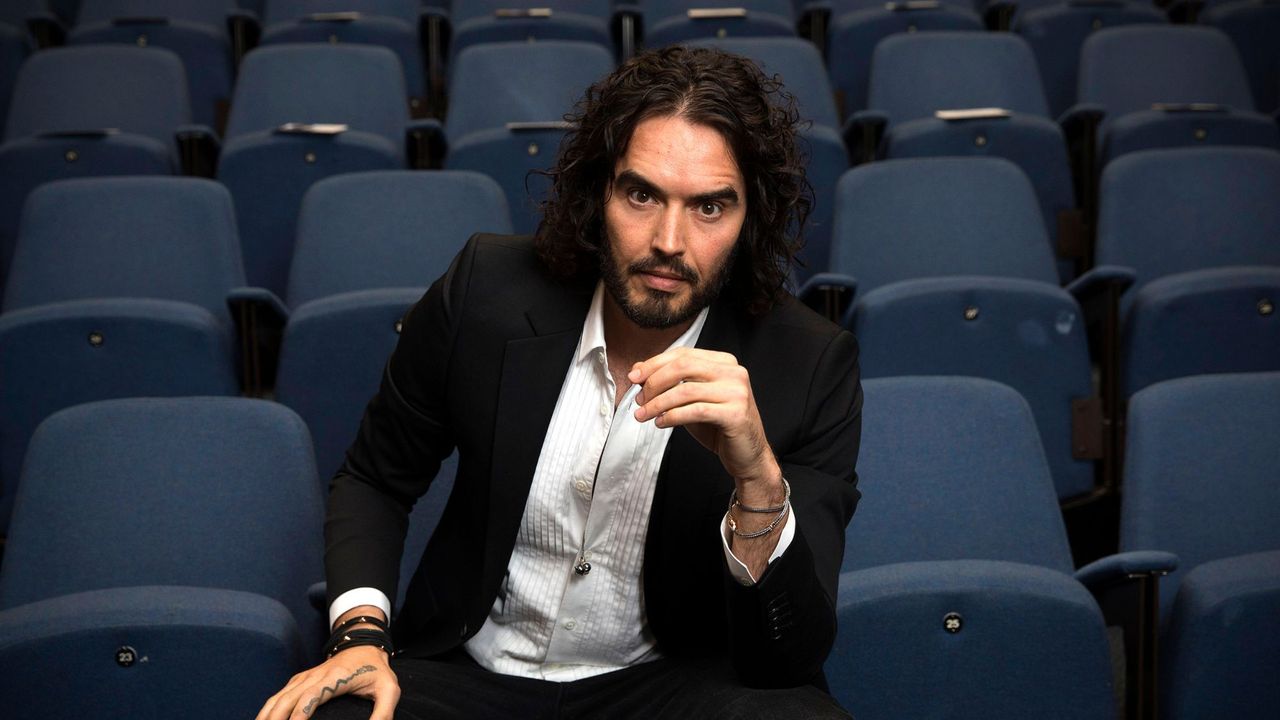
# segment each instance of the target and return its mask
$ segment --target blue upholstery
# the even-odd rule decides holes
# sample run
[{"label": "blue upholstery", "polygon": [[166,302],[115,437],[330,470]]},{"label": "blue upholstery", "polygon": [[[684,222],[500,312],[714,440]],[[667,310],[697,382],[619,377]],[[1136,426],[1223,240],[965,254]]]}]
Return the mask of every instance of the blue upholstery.
[{"label": "blue upholstery", "polygon": [[1163,550],[1179,555],[1179,570],[1160,583],[1162,614],[1167,620],[1181,577],[1203,562],[1250,553],[1280,550],[1280,483],[1276,482],[1276,468],[1280,466],[1280,443],[1276,443],[1273,430],[1280,421],[1280,373],[1205,375],[1172,380],[1147,387],[1130,397],[1124,475],[1126,488],[1120,528],[1121,550]]},{"label": "blue upholstery", "polygon": [[530,129],[498,127],[469,134],[451,144],[445,163],[447,169],[476,171],[490,176],[503,188],[511,215],[512,225],[516,233],[527,234],[535,231],[541,219],[538,203],[545,199],[551,185],[550,179],[536,173],[554,167],[557,152],[565,133],[564,129]]},{"label": "blue upholstery", "polygon": [[882,161],[855,167],[842,177],[837,188],[837,207],[832,236],[831,271],[856,276],[860,294],[899,280],[931,276],[968,275],[1004,276],[1057,283],[1057,273],[1034,191],[1025,174],[1012,163],[1000,158],[924,158]]},{"label": "blue upholstery", "polygon": [[[1255,105],[1243,65],[1229,38],[1219,30],[1203,27],[1140,25],[1105,29],[1090,36],[1082,48],[1079,75],[1079,102],[1102,107],[1106,112],[1099,134],[1102,163],[1132,150],[1205,144],[1224,145],[1256,145],[1280,149],[1280,130],[1271,119],[1255,112]],[[1224,107],[1222,112],[1196,112],[1151,110],[1153,104],[1189,104],[1206,103]],[[1181,127],[1181,132],[1165,127],[1168,122]],[[1128,114],[1141,112],[1145,115],[1125,119]]]},{"label": "blue upholstery", "polygon": [[1074,459],[1072,451],[1072,400],[1092,395],[1091,368],[1083,316],[1074,298],[1062,289],[1044,282],[988,277],[951,277],[904,281],[883,286],[860,297],[855,305],[853,328],[861,345],[860,366],[864,378],[904,375],[962,375],[982,377],[1004,383],[1019,391],[1031,405],[1060,499],[1089,492],[1095,483],[1092,462]]},{"label": "blue upholstery", "polygon": [[927,8],[909,7],[909,2],[892,3],[892,10],[884,2],[845,13],[833,14],[828,31],[828,62],[833,86],[843,95],[842,111],[846,117],[868,107],[868,85],[873,51],[881,40],[897,33],[946,30],[979,31],[983,29],[982,21],[972,10],[949,4]]},{"label": "blue upholstery", "polygon": [[31,50],[30,42],[22,30],[8,25],[0,25],[0,138],[4,135],[5,121],[8,115],[10,99],[19,69]]},{"label": "blue upholstery", "polygon": [[766,75],[778,77],[787,93],[794,95],[801,119],[811,121],[816,125],[839,128],[840,124],[834,97],[834,92],[821,56],[812,42],[792,37],[732,37],[723,39],[713,38],[701,38],[688,41],[688,45],[717,48],[752,59],[761,65]]},{"label": "blue upholstery", "polygon": [[612,71],[614,63],[609,51],[597,44],[571,41],[548,40],[534,43],[509,42],[474,45],[459,52],[451,67],[450,86],[451,91],[445,126],[451,147],[472,132],[504,127],[506,123],[562,121],[589,86]]},{"label": "blue upholstery", "polygon": [[0,195],[0,284],[4,281],[22,207],[28,192],[42,183],[72,177],[131,174],[169,174],[178,169],[174,130],[191,120],[185,75],[180,58],[165,50],[118,46],[86,46],[45,50],[34,54],[21,68],[13,91],[4,144],[0,146],[0,177],[5,178],[5,190]]},{"label": "blue upholstery", "polygon": [[505,194],[492,178],[477,173],[457,171],[417,172],[405,170],[346,174],[320,181],[309,190],[302,203],[286,301],[295,307],[315,299],[356,290],[392,287],[426,287],[442,274],[470,235],[476,232],[511,233],[511,227]]},{"label": "blue upholstery", "polygon": [[[897,564],[842,573],[837,607],[838,629],[836,644],[826,664],[826,675],[834,696],[859,720],[914,718],[1106,718],[1115,716],[1107,638],[1101,613],[1087,591],[1069,577],[1054,570],[1007,562],[961,560]],[[956,620],[956,632],[946,629],[948,616]]]},{"label": "blue upholstery", "polygon": [[[318,180],[341,173],[404,168],[404,135],[409,120],[403,76],[398,58],[386,48],[354,45],[295,44],[259,48],[248,54],[241,69],[218,173],[235,200],[248,282],[283,296],[295,236],[298,208],[307,189]],[[349,128],[337,134],[294,134],[275,131],[285,123],[339,123]]]},{"label": "blue upholstery", "polygon": [[0,530],[7,526],[25,448],[32,431],[50,413],[69,406],[100,399],[139,396],[234,395],[239,391],[228,328],[207,310],[187,303],[152,299],[69,301],[0,314],[0,429]]},{"label": "blue upholstery", "polygon": [[1169,275],[1152,281],[1135,293],[1123,331],[1122,350],[1125,393],[1131,393],[1163,380],[1191,375],[1234,372],[1280,371],[1280,320],[1274,309],[1280,294],[1280,267],[1253,266],[1218,268]]},{"label": "blue upholstery", "polygon": [[1035,565],[1064,573],[1072,572],[1072,561],[1053,483],[1031,409],[1015,389],[989,380],[965,377],[896,377],[864,380],[863,430],[858,470],[863,497],[858,515],[847,530],[842,570],[854,570],[902,562],[973,559],[994,560]]},{"label": "blue upholstery", "polygon": [[1062,2],[1056,0],[1047,4],[1035,3],[1028,8],[1024,2],[1019,3],[1013,30],[1029,43],[1034,53],[1051,116],[1057,118],[1077,101],[1078,69],[1082,45],[1091,34],[1100,29],[1132,24],[1168,22],[1166,15],[1151,5],[1134,2],[1107,3],[1090,0],[1070,0]]},{"label": "blue upholstery", "polygon": [[3,307],[5,311],[70,300],[129,297],[183,301],[203,308],[230,327],[230,319],[226,306],[227,291],[244,283],[231,197],[225,188],[213,181],[191,178],[153,177],[124,177],[68,180],[39,186],[28,198]]},{"label": "blue upholstery", "polygon": [[32,437],[10,529],[0,581],[0,609],[78,592],[143,585],[174,585],[238,590],[268,596],[288,608],[302,630],[305,645],[315,649],[325,624],[307,600],[306,589],[321,577],[323,490],[317,478],[310,437],[301,418],[280,404],[241,398],[134,398],[93,403],[64,410],[45,420]]},{"label": "blue upholstery", "polygon": [[185,67],[190,90],[192,114],[195,121],[211,127],[217,123],[220,103],[229,102],[233,78],[231,43],[227,27],[227,15],[234,7],[233,0],[83,0],[76,23],[67,38],[69,44],[119,43],[171,50],[181,58]]},{"label": "blue upholstery", "polygon": [[[795,36],[794,8],[789,0],[645,0],[640,4],[644,14],[644,42],[647,47],[659,47],[701,37],[734,37]],[[695,10],[743,10],[746,12],[714,17],[691,17],[688,12]]]},{"label": "blue upholstery", "polygon": [[1205,9],[1200,16],[1201,21],[1226,33],[1232,40],[1248,73],[1257,109],[1268,113],[1280,110],[1280,44],[1275,41],[1280,35],[1280,7],[1276,3],[1245,0],[1214,5]]},{"label": "blue upholstery", "polygon": [[1274,681],[1280,673],[1280,550],[1239,556],[1203,563],[1185,575],[1175,601],[1172,618],[1162,645],[1161,677],[1162,681],[1161,709],[1171,718],[1221,717],[1249,720],[1269,719],[1280,704],[1280,685]]},{"label": "blue upholstery", "polygon": [[[381,46],[394,51],[400,60],[408,95],[420,98],[426,94],[427,88],[419,29],[420,2],[416,0],[272,0],[267,4],[261,45],[288,43],[348,43]],[[318,14],[356,12],[361,15],[353,19],[327,19],[312,17]]]},{"label": "blue upholstery", "polygon": [[[904,34],[885,38],[874,51],[869,89],[869,108],[885,115],[890,123],[880,149],[883,157],[976,156],[1002,157],[1016,163],[1028,176],[1036,190],[1052,253],[1056,247],[1059,214],[1073,210],[1076,204],[1065,139],[1059,126],[1048,118],[1047,105],[1029,46],[1017,36],[1005,33],[937,32]],[[1013,116],[952,121],[935,118],[935,110],[999,108],[1013,112]],[[1069,276],[1070,266],[1064,263],[1059,274]]]},{"label": "blue upholstery", "polygon": [[[0,611],[0,671],[6,678],[6,708],[39,708],[40,718],[65,718],[103,716],[139,718],[177,717],[216,720],[253,717],[265,699],[275,692],[302,666],[297,625],[287,609],[272,599],[246,592],[188,587],[147,586],[97,590],[56,597]],[[132,650],[133,665],[119,665],[119,652]]]},{"label": "blue upholstery", "polygon": [[804,234],[804,244],[797,256],[805,263],[805,267],[797,269],[800,278],[806,279],[816,272],[825,272],[829,265],[836,204],[836,189],[840,179],[849,168],[847,151],[838,131],[824,126],[815,126],[797,133],[802,154],[807,158],[806,177],[813,190],[813,203]]},{"label": "blue upholstery", "polygon": [[[1109,164],[1102,174],[1096,257],[1098,265],[1125,265],[1136,270],[1135,292],[1150,280],[1181,272],[1226,266],[1263,265],[1280,266],[1280,201],[1280,153],[1252,148],[1211,147],[1162,150],[1130,154]],[[1125,307],[1133,303],[1133,290],[1124,297]]]},{"label": "blue upholstery", "polygon": [[[613,3],[609,0],[467,0],[454,4],[450,15],[452,22],[451,53],[455,56],[464,49],[480,43],[511,42],[534,40],[564,40],[594,43],[606,48],[612,45],[609,22],[613,12]],[[520,15],[510,10],[548,9],[549,15]]]},{"label": "blue upholstery", "polygon": [[0,23],[6,24],[12,27],[25,28],[26,20],[29,16],[49,12],[50,8],[47,0],[9,0],[0,5]]},{"label": "blue upholstery", "polygon": [[314,440],[320,474],[327,479],[338,469],[347,448],[355,438],[365,406],[378,389],[383,369],[398,338],[398,326],[408,310],[426,292],[424,287],[374,289],[341,294],[312,301],[300,307],[293,313],[285,330],[276,385],[276,400],[294,409],[308,423]]}]

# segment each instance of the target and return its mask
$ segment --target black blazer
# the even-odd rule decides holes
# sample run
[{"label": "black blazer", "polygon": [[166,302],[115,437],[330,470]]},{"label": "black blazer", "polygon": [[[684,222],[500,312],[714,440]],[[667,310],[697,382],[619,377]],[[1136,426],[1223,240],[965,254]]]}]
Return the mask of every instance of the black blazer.
[{"label": "black blazer", "polygon": [[[398,567],[410,509],[455,447],[460,455],[455,487],[392,626],[398,647],[414,656],[432,656],[455,648],[482,627],[504,579],[544,436],[591,301],[595,279],[566,284],[550,277],[534,253],[529,237],[480,236],[472,238],[447,271],[405,317],[401,336],[344,465],[332,481],[326,525],[326,565],[329,601],[348,589],[371,585],[396,598]],[[729,574],[717,532],[734,484],[717,458],[684,431],[673,432],[659,472],[645,549],[644,589],[647,617],[661,652],[669,656],[731,655],[742,681],[755,686],[791,686],[817,681],[835,635],[834,601],[846,526],[859,499],[854,468],[859,445],[861,402],[855,339],[790,298],[763,315],[750,316],[725,296],[712,307],[697,346],[733,353],[748,370],[768,438],[791,485],[798,532],[790,546],[753,587],[741,587]]]}]

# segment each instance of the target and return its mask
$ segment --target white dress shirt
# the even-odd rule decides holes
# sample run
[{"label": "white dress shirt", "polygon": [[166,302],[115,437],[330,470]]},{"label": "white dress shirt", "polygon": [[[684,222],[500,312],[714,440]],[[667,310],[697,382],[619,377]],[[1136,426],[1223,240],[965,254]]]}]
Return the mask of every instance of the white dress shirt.
[{"label": "white dress shirt", "polygon": [[[615,409],[616,387],[608,367],[603,322],[604,287],[598,284],[543,443],[513,551],[499,593],[484,625],[465,645],[466,651],[483,667],[495,672],[556,681],[571,681],[611,671],[660,656],[645,617],[642,576],[645,540],[658,473],[672,429],[635,421],[637,385],[629,388]],[[390,617],[390,603],[385,593],[373,588],[357,588],[342,594],[330,606],[331,623],[348,610],[362,604],[378,606]],[[748,570],[729,550],[727,524],[722,520],[721,534],[726,560],[732,575],[746,586],[755,583]],[[705,308],[670,348],[695,346],[708,312]],[[769,562],[783,553],[795,534],[794,513],[789,513]]]}]

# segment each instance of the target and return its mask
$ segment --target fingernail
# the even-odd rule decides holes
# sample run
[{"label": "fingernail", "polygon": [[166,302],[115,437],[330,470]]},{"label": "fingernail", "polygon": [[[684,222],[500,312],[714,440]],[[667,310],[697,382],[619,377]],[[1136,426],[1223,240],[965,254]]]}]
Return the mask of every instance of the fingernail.
[{"label": "fingernail", "polygon": [[638,369],[633,367],[627,376],[630,381],[635,382],[638,380],[640,373]]},{"label": "fingernail", "polygon": [[643,405],[645,401],[644,402],[643,395],[643,390],[637,393],[633,401],[638,405]]},{"label": "fingernail", "polygon": [[636,409],[633,415],[637,421],[644,422],[644,411],[643,407]]}]

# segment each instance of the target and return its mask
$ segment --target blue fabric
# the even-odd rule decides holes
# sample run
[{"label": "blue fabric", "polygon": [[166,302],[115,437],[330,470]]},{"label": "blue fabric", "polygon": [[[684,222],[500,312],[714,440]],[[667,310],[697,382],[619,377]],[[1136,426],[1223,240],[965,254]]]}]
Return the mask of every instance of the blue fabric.
[{"label": "blue fabric", "polygon": [[1048,108],[1030,47],[1017,35],[964,32],[901,33],[886,38],[876,46],[872,58],[867,107],[887,114],[890,124],[933,116],[934,110],[947,109],[997,107],[1021,114],[1048,117]]},{"label": "blue fabric", "polygon": [[1271,719],[1280,703],[1280,685],[1275,680],[1280,674],[1280,550],[1233,557],[1206,563],[1187,573],[1179,590],[1168,633],[1162,640],[1160,708],[1174,717],[1225,717],[1255,720]]},{"label": "blue fabric", "polygon": [[1113,158],[1132,152],[1150,149],[1223,145],[1260,147],[1275,150],[1280,149],[1280,129],[1272,118],[1256,113],[1167,111],[1163,110],[1142,110],[1128,113],[1111,121],[1101,141],[1100,151],[1101,163],[1105,164]]},{"label": "blue fabric", "polygon": [[1245,265],[1280,265],[1280,201],[1280,154],[1262,149],[1221,147],[1215,148],[1172,149],[1129,154],[1107,165],[1101,179],[1096,263],[1133,267],[1138,279],[1123,299],[1126,309],[1143,284],[1165,275],[1214,267]]},{"label": "blue fabric", "polygon": [[262,131],[236,137],[224,146],[219,163],[218,178],[230,191],[235,203],[246,275],[249,283],[269,289],[279,296],[284,296],[295,238],[297,217],[304,194],[315,182],[338,174],[365,171],[403,169],[405,158],[396,144],[379,135],[354,130],[331,136],[293,135]]},{"label": "blue fabric", "polygon": [[840,178],[849,168],[847,150],[838,132],[831,128],[815,126],[799,132],[798,142],[807,160],[806,177],[813,190],[813,205],[803,234],[804,244],[797,256],[805,265],[796,269],[800,279],[805,280],[817,272],[825,271],[829,265],[836,204],[836,189]]},{"label": "blue fabric", "polygon": [[[647,47],[658,47],[702,37],[794,37],[796,32],[793,7],[789,0],[698,0],[646,0],[640,4],[644,13],[644,42]],[[741,8],[746,10],[746,14],[739,17],[711,18],[689,18],[686,11],[695,7],[700,9]]]},{"label": "blue fabric", "polygon": [[14,27],[25,27],[25,21],[28,16],[49,11],[49,6],[46,0],[10,0],[0,4],[0,23],[8,24]]},{"label": "blue fabric", "polygon": [[[1047,283],[1003,278],[955,277],[905,281],[887,285],[862,296],[855,305],[853,328],[861,346],[860,365],[864,378],[904,375],[962,375],[988,378],[1008,385],[1020,392],[1030,404],[1053,474],[1058,497],[1067,498],[1087,492],[1094,486],[1093,462],[1072,458],[1072,400],[1092,396],[1091,368],[1083,315],[1075,300],[1063,290]],[[965,312],[971,309],[978,314],[973,320],[966,319]]]},{"label": "blue fabric", "polygon": [[880,41],[894,34],[918,31],[940,31],[944,30],[983,31],[982,21],[972,9],[945,4],[937,8],[887,10],[881,2],[873,6],[846,13],[833,14],[828,31],[828,61],[833,85],[843,96],[842,111],[845,117],[868,107],[868,85],[873,51]]},{"label": "blue fabric", "polygon": [[[422,96],[428,91],[416,16],[411,22],[396,17],[368,16],[351,21],[316,21],[308,20],[288,21],[268,26],[263,33],[260,43],[265,46],[292,43],[324,43],[380,46],[393,51],[399,58],[408,96]],[[347,10],[356,10],[359,6],[348,3],[337,3]]]},{"label": "blue fabric", "polygon": [[[841,574],[837,642],[826,664],[826,675],[834,696],[859,720],[914,718],[1106,718],[1115,716],[1107,638],[1101,613],[1087,591],[1068,576],[1053,570],[1014,563],[961,560],[897,564]],[[959,616],[959,632],[947,632],[943,620],[954,613]]]},{"label": "blue fabric", "polygon": [[[139,396],[235,395],[239,388],[232,359],[233,346],[227,328],[205,309],[184,303],[156,300],[87,300],[42,306],[0,314],[0,422],[0,527],[7,527],[26,444],[36,426],[53,411],[81,403],[108,398]],[[103,339],[98,347],[89,342],[94,332]]]},{"label": "blue fabric", "polygon": [[32,436],[11,524],[0,583],[0,609],[76,592],[144,584],[208,587],[259,593],[288,607],[314,649],[326,624],[307,601],[306,588],[321,578],[323,491],[317,476],[310,437],[302,419],[278,403],[240,398],[142,398],[97,402],[64,410],[48,418]]},{"label": "blue fabric", "polygon": [[451,147],[469,133],[502,127],[511,122],[560,122],[585,92],[586,88],[612,71],[614,64],[610,52],[598,44],[570,41],[548,40],[534,43],[520,42],[488,43],[469,47],[459,53],[452,64],[449,85],[451,91],[445,126]]},{"label": "blue fabric", "polygon": [[511,227],[505,194],[495,181],[479,173],[456,171],[418,172],[412,170],[342,174],[316,183],[303,198],[286,299],[294,307],[313,299],[350,291],[384,287],[426,287],[445,271],[455,255],[474,232],[511,233]]},{"label": "blue fabric", "polygon": [[1020,1],[1013,30],[1027,41],[1033,50],[1052,117],[1059,117],[1075,104],[1077,97],[1078,73],[1081,49],[1086,39],[1097,30],[1124,25],[1146,23],[1167,23],[1167,16],[1153,6],[1127,2],[1108,4],[1093,2],[1062,2],[1055,0],[1048,4],[1035,3],[1032,7]]},{"label": "blue fabric", "polygon": [[[229,102],[234,73],[227,22],[227,13],[235,7],[233,1],[184,0],[84,0],[76,24],[67,36],[68,44],[124,43],[173,51],[181,58],[187,73],[193,117],[196,122],[213,127],[217,120],[219,102]],[[165,23],[121,23],[120,19],[165,18]]]},{"label": "blue fabric", "polygon": [[0,146],[0,176],[6,180],[5,192],[0,192],[0,291],[5,284],[17,236],[20,217],[28,192],[45,183],[71,178],[94,176],[137,175],[167,175],[176,171],[175,159],[170,145],[142,135],[121,134],[95,137],[72,137],[26,138],[9,141]]},{"label": "blue fabric", "polygon": [[1280,295],[1280,267],[1255,266],[1201,270],[1167,276],[1150,282],[1135,295],[1123,332],[1122,351],[1125,392],[1131,393],[1160,381],[1183,376],[1212,373],[1280,371],[1280,319],[1275,314],[1275,305]]},{"label": "blue fabric", "polygon": [[1200,15],[1200,21],[1221,30],[1231,37],[1248,74],[1256,106],[1263,112],[1270,113],[1280,109],[1280,44],[1275,41],[1280,35],[1280,7],[1274,3],[1238,1],[1207,7]]},{"label": "blue fabric", "polygon": [[[93,591],[51,598],[0,612],[0,671],[6,678],[5,707],[22,714],[18,709],[37,708],[41,718],[111,717],[146,718],[248,718],[300,668],[298,628],[287,610],[272,599],[248,593],[204,588],[148,586]],[[117,649],[132,648],[138,661],[128,668],[117,665]]]},{"label": "blue fabric", "polygon": [[34,54],[20,72],[15,86],[5,138],[9,140],[51,132],[98,130],[109,128],[146,136],[173,147],[173,133],[177,127],[192,122],[191,105],[182,60],[175,54],[161,49],[103,45],[88,47],[53,48]]},{"label": "blue fabric", "polygon": [[471,133],[452,144],[445,162],[446,169],[476,171],[490,176],[502,187],[506,195],[513,228],[517,234],[529,234],[535,231],[542,217],[537,205],[547,197],[551,186],[550,179],[536,173],[553,167],[565,130],[508,130],[502,127]]},{"label": "blue fabric", "polygon": [[202,307],[230,326],[226,297],[229,289],[245,284],[231,198],[225,187],[206,179],[162,177],[121,177],[65,180],[40,186],[28,198],[3,304],[4,311],[69,300],[120,297],[153,298],[186,302]]},{"label": "blue fabric", "polygon": [[493,16],[496,10],[519,8],[548,8],[552,10],[552,18],[562,14],[574,14],[606,20],[611,16],[613,9],[613,0],[461,0],[453,4],[450,15],[456,29],[467,21]]},{"label": "blue fabric", "polygon": [[1129,402],[1124,476],[1126,488],[1120,527],[1120,550],[1163,550],[1180,556],[1179,570],[1160,581],[1162,615],[1167,620],[1181,577],[1207,561],[1255,552],[1280,550],[1280,482],[1276,482],[1280,459],[1280,443],[1275,442],[1274,429],[1280,422],[1280,373],[1199,375],[1155,384],[1133,395]]},{"label": "blue fabric", "polygon": [[1069,574],[1072,561],[1050,471],[1030,407],[1013,388],[988,380],[968,377],[898,377],[865,380],[862,440],[858,470],[863,497],[859,513],[848,527],[842,569],[849,570],[910,561],[980,559],[1027,563]]},{"label": "blue fabric", "polygon": [[301,306],[293,313],[285,330],[276,385],[276,399],[296,411],[307,423],[313,437],[320,474],[327,480],[339,467],[347,448],[355,438],[366,405],[378,390],[383,369],[398,339],[397,324],[425,291],[425,287],[417,287],[358,291],[319,299]]},{"label": "blue fabric", "polygon": [[1057,272],[1034,190],[1025,174],[1014,164],[1001,158],[926,158],[882,161],[855,167],[842,177],[837,188],[830,270],[857,277],[861,294],[898,280],[932,276],[969,275],[1008,276],[1057,284]]},{"label": "blue fabric", "polygon": [[[468,0],[455,4],[451,12],[452,30],[449,49],[452,57],[471,46],[484,43],[557,40],[593,43],[613,51],[610,25],[613,9],[611,0]],[[551,10],[551,15],[546,17],[496,16],[496,10],[546,8]]]},{"label": "blue fabric", "polygon": [[749,58],[757,62],[768,76],[777,75],[784,86],[784,90],[795,97],[800,117],[816,124],[838,129],[840,124],[832,87],[822,58],[813,43],[798,38],[782,37],[731,37],[727,38],[700,38],[688,41],[691,46],[712,47]]},{"label": "blue fabric", "polygon": [[225,136],[232,139],[258,131],[270,131],[286,123],[337,123],[349,125],[350,130],[376,134],[392,144],[398,154],[402,154],[405,129],[409,119],[405,79],[399,58],[387,48],[364,45],[288,44],[261,47],[247,54],[240,68]]},{"label": "blue fabric", "polygon": [[367,16],[378,16],[395,19],[415,27],[415,32],[421,5],[420,0],[271,0],[265,6],[264,25],[269,26],[296,21],[306,16],[320,13],[357,12]]},{"label": "blue fabric", "polygon": [[0,25],[0,137],[4,137],[4,129],[9,110],[10,99],[19,69],[32,48],[26,34],[17,28],[6,25]]}]

